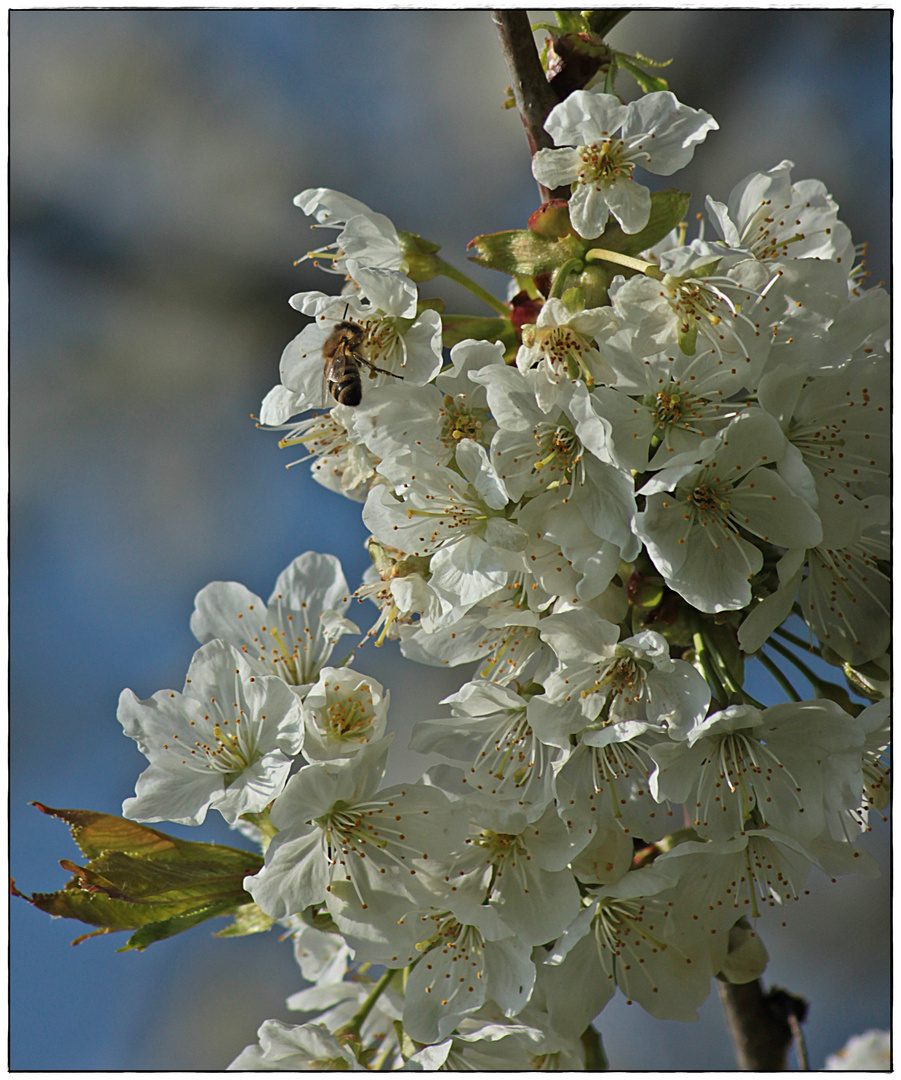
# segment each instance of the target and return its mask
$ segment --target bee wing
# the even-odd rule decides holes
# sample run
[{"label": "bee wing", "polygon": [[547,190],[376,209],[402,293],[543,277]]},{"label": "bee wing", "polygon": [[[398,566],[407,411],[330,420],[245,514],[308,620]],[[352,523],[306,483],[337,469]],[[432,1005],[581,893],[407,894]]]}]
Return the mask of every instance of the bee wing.
[{"label": "bee wing", "polygon": [[329,407],[330,389],[329,385],[330,381],[330,373],[334,360],[330,358],[325,360],[323,367],[323,372],[321,386],[321,407],[325,408]]}]

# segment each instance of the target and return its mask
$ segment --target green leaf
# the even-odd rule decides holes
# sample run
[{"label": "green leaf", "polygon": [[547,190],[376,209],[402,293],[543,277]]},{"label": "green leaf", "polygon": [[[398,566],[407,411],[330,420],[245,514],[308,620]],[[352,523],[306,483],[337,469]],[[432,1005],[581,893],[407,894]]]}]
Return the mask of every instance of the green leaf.
[{"label": "green leaf", "polygon": [[69,823],[75,842],[90,862],[82,867],[64,858],[59,864],[74,875],[63,890],[52,893],[37,893],[23,898],[50,915],[76,919],[99,929],[95,933],[136,930],[125,947],[140,949],[215,916],[235,914],[253,903],[243,886],[243,879],[259,870],[264,862],[259,854],[220,845],[182,840],[123,818],[86,810],[54,809],[35,802],[39,810]]},{"label": "green leaf", "polygon": [[581,238],[570,235],[555,238],[541,235],[527,230],[512,230],[479,236],[472,240],[466,247],[475,253],[468,258],[477,264],[515,276],[533,276],[552,272],[570,259],[581,257],[587,245]]},{"label": "green leaf", "polygon": [[273,924],[275,920],[262,911],[255,903],[249,903],[239,908],[234,914],[234,919],[232,923],[223,929],[214,933],[215,937],[225,937],[244,936],[269,930]]},{"label": "green leaf", "polygon": [[130,937],[124,946],[116,951],[121,952],[133,950],[141,951],[153,943],[176,935],[208,919],[218,916],[231,914],[234,905],[226,900],[221,902],[164,920],[145,924]]},{"label": "green leaf", "polygon": [[661,240],[686,217],[691,195],[674,189],[668,189],[651,194],[651,210],[648,224],[638,233],[628,234],[611,218],[610,222],[601,237],[591,242],[595,246],[627,255],[636,255],[652,247]]}]

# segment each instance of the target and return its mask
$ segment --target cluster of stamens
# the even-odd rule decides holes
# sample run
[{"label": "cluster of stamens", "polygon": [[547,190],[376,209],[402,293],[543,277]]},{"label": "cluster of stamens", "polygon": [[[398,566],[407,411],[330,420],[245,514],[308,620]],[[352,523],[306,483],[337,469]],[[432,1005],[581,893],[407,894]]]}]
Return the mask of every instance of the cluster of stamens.
[{"label": "cluster of stamens", "polygon": [[635,164],[625,158],[623,141],[616,139],[607,139],[601,143],[581,146],[577,149],[581,160],[576,182],[580,184],[592,184],[600,186],[609,186],[623,178],[631,178]]},{"label": "cluster of stamens", "polygon": [[446,448],[451,449],[464,439],[470,439],[481,442],[484,410],[475,410],[468,407],[463,399],[445,395],[443,405],[439,411],[440,421],[439,439]]}]

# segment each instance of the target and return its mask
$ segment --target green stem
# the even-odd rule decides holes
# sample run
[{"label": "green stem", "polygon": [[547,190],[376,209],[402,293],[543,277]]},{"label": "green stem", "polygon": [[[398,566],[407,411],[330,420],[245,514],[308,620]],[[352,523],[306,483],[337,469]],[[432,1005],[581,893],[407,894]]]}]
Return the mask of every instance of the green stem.
[{"label": "green stem", "polygon": [[256,813],[248,812],[241,815],[242,819],[256,826],[261,831],[261,843],[264,855],[271,840],[277,835],[279,830],[270,822],[269,809],[267,806],[263,811]]},{"label": "green stem", "polygon": [[782,627],[777,627],[774,632],[779,635],[792,644],[804,649],[814,655],[822,657],[821,650],[810,642],[787,630]]},{"label": "green stem", "polygon": [[435,257],[435,262],[440,268],[438,273],[459,284],[487,304],[494,310],[504,317],[509,318],[510,312],[510,306],[498,300],[491,294],[462,272],[439,257]]},{"label": "green stem", "polygon": [[767,643],[768,646],[783,656],[798,669],[811,685],[815,692],[822,681],[816,673],[793,652],[780,642],[770,638]]},{"label": "green stem", "polygon": [[588,250],[584,257],[586,262],[599,261],[605,261],[620,265],[661,281],[664,279],[664,274],[655,264],[620,253],[599,248]]},{"label": "green stem", "polygon": [[705,679],[711,687],[712,697],[719,703],[725,707],[728,696],[721,682],[703,636],[700,632],[695,632],[693,636],[696,656],[702,668]]},{"label": "green stem", "polygon": [[718,676],[725,691],[740,694],[743,690],[733,679],[725,662],[719,651],[702,630],[701,637],[706,652],[710,657],[717,671]]},{"label": "green stem", "polygon": [[780,685],[791,701],[798,702],[802,700],[800,695],[782,670],[761,650],[755,656],[765,668]]},{"label": "green stem", "polygon": [[565,262],[559,267],[554,276],[551,288],[548,295],[548,299],[553,298],[560,299],[565,291],[566,281],[572,271],[583,268],[583,262],[581,258],[573,258]]},{"label": "green stem", "polygon": [[515,329],[509,317],[502,319],[495,316],[472,316],[452,314],[442,315],[442,339],[445,347],[451,347],[460,341],[471,338],[492,341],[501,341],[507,349],[515,350],[519,344]]},{"label": "green stem", "polygon": [[382,993],[397,974],[398,969],[386,969],[383,975],[375,984],[360,1008],[353,1016],[349,1022],[342,1027],[341,1033],[353,1032],[358,1035],[363,1024]]},{"label": "green stem", "polygon": [[[725,694],[737,695],[746,703],[762,710],[765,706],[750,694],[743,686],[736,682],[729,670],[728,666],[718,649],[701,632],[701,638],[706,652],[710,657],[719,678]],[[722,698],[723,702],[726,703],[726,698]]]}]

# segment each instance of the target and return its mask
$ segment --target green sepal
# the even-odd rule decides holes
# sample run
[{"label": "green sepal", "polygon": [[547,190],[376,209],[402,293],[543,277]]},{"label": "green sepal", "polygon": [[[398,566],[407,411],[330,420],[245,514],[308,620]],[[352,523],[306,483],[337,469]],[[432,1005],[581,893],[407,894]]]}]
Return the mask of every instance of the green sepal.
[{"label": "green sepal", "polygon": [[584,15],[580,10],[562,9],[555,9],[554,14],[558,22],[558,27],[548,27],[551,31],[556,31],[566,34],[579,34],[588,32],[588,26]]},{"label": "green sepal", "polygon": [[609,223],[601,237],[591,241],[591,245],[626,255],[636,255],[652,247],[665,237],[686,218],[691,194],[681,192],[676,189],[667,189],[663,191],[652,193],[650,217],[646,226],[637,233],[625,233],[619,224],[611,218]]},{"label": "green sepal", "polygon": [[563,52],[588,57],[596,61],[606,62],[610,55],[610,48],[601,40],[595,38],[584,29],[580,31],[575,31],[558,34],[555,40],[555,50],[559,53]]},{"label": "green sepal", "polygon": [[694,322],[687,330],[680,330],[677,336],[677,342],[680,350],[686,356],[694,356],[696,352],[698,327]]},{"label": "green sepal", "polygon": [[579,286],[573,286],[566,289],[561,297],[562,302],[567,309],[575,315],[587,308],[586,299],[584,290]]},{"label": "green sepal", "polygon": [[598,263],[585,265],[580,274],[574,276],[577,286],[584,294],[584,308],[594,308],[609,305],[608,288],[611,276],[607,268]]},{"label": "green sepal", "polygon": [[586,241],[574,235],[566,235],[555,239],[527,230],[511,230],[478,236],[467,245],[467,249],[475,253],[468,256],[471,262],[515,276],[534,276],[552,272],[567,261],[581,257],[588,246]]},{"label": "green sepal", "polygon": [[418,318],[425,310],[432,310],[437,312],[443,314],[446,306],[444,301],[439,298],[426,298],[417,300],[416,314]]},{"label": "green sepal", "polygon": [[392,1024],[399,1047],[402,1059],[405,1063],[421,1049],[423,1044],[419,1044],[414,1041],[405,1030],[400,1020],[395,1020]]},{"label": "green sepal", "polygon": [[244,877],[257,873],[264,863],[261,855],[221,845],[183,840],[126,819],[89,810],[55,809],[34,802],[42,812],[68,822],[77,846],[90,861],[83,868],[65,858],[59,864],[74,875],[65,888],[53,893],[37,893],[23,898],[50,915],[76,919],[99,929],[72,943],[93,935],[124,930],[136,930],[123,950],[140,949],[215,916],[235,914],[253,901],[243,886]]},{"label": "green sepal", "polygon": [[629,13],[629,9],[603,9],[601,10],[591,10],[583,13],[588,32],[596,38],[605,38],[614,27]]}]

